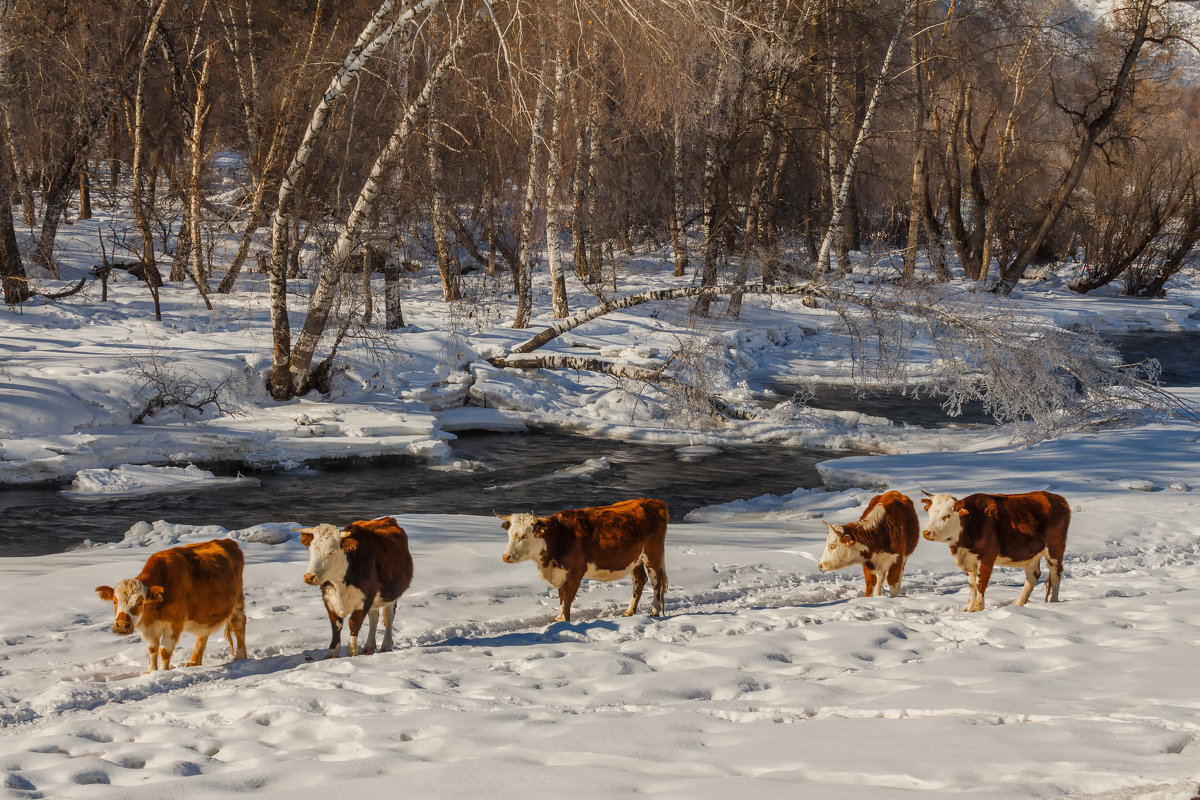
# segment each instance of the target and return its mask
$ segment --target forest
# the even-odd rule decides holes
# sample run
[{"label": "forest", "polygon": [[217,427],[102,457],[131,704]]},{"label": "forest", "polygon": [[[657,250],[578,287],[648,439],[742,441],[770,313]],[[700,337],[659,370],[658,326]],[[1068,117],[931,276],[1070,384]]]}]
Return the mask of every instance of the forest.
[{"label": "forest", "polygon": [[[189,285],[203,298],[232,291],[239,276],[254,270],[267,277],[274,343],[268,390],[278,400],[326,387],[342,337],[372,319],[371,274],[385,275],[385,327],[404,324],[399,276],[421,261],[436,263],[445,302],[464,304],[463,275],[484,271],[518,329],[531,325],[534,271],[548,271],[555,318],[571,315],[563,275],[573,272],[604,305],[621,293],[621,265],[636,252],[670,247],[675,277],[692,275],[691,314],[738,316],[745,292],[827,294],[860,266],[880,267],[899,293],[960,277],[1003,297],[1047,263],[1072,265],[1071,289],[1083,294],[1114,282],[1128,295],[1160,297],[1200,240],[1200,162],[1193,151],[1198,101],[1190,75],[1189,3],[1143,0],[1088,6],[1064,0],[437,0],[365,2],[358,0],[1,0],[0,13],[0,257],[5,301],[11,305],[70,292],[43,284],[61,276],[54,249],[62,227],[102,206],[128,210],[101,238],[97,275],[115,267],[133,270],[154,293],[163,280]],[[17,246],[17,219],[30,231],[28,248]],[[240,243],[230,254],[215,245],[232,234]],[[297,331],[289,312],[304,311]]]}]

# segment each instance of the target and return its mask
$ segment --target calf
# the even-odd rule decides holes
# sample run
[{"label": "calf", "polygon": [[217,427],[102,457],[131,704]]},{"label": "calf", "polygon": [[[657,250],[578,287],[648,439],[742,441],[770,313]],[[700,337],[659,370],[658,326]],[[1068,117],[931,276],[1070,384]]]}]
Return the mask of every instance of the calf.
[{"label": "calf", "polygon": [[652,615],[662,616],[668,583],[665,568],[665,537],[669,516],[666,504],[660,500],[642,498],[624,501],[612,505],[561,511],[547,517],[537,517],[532,514],[514,514],[501,518],[510,540],[501,559],[509,564],[533,559],[541,576],[559,592],[560,606],[556,621],[569,621],[572,602],[584,577],[611,582],[632,573],[634,593],[624,616],[634,615],[649,572],[653,592]]},{"label": "calf", "polygon": [[229,539],[219,539],[169,549],[151,554],[138,577],[121,581],[116,587],[100,586],[95,590],[102,600],[113,602],[115,611],[114,633],[126,635],[136,631],[149,646],[149,671],[170,669],[173,651],[183,631],[194,633],[197,640],[188,666],[201,665],[209,636],[222,625],[234,659],[246,659],[245,636],[246,620],[242,578],[244,557],[237,543]]},{"label": "calf", "polygon": [[912,502],[907,496],[896,491],[889,492],[873,497],[858,522],[841,525],[824,524],[830,529],[825,549],[818,566],[824,572],[861,564],[865,578],[865,596],[880,596],[885,575],[893,598],[902,593],[902,577],[907,557],[914,551],[919,539],[919,521]]},{"label": "calf", "polygon": [[985,593],[994,565],[1023,567],[1026,575],[1024,589],[1016,605],[1025,605],[1041,573],[1040,564],[1044,557],[1049,567],[1046,589],[1046,602],[1057,602],[1070,515],[1068,502],[1059,495],[1043,491],[1021,494],[973,494],[958,501],[949,494],[927,494],[921,502],[928,513],[928,522],[922,534],[927,540],[947,543],[956,564],[967,573],[970,586],[970,599],[964,611],[972,612],[983,609]]},{"label": "calf", "polygon": [[414,571],[405,531],[390,516],[371,521],[355,521],[340,530],[330,523],[300,530],[302,544],[309,548],[310,562],[303,579],[305,583],[320,587],[332,630],[332,636],[327,658],[340,656],[343,620],[349,617],[350,631],[348,650],[350,656],[358,655],[358,636],[364,616],[369,616],[369,631],[363,654],[374,653],[377,624],[382,608],[384,632],[381,651],[392,650],[392,627],[398,597],[409,587]]}]

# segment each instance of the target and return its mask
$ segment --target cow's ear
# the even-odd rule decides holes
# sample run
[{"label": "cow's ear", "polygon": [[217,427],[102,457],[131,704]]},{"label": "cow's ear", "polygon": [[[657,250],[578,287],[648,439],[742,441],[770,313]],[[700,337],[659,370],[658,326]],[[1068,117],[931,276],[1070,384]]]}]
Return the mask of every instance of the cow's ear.
[{"label": "cow's ear", "polygon": [[297,531],[300,533],[300,540],[305,547],[309,547],[313,540],[314,536],[310,528]]},{"label": "cow's ear", "polygon": [[163,600],[165,591],[162,586],[149,586],[148,596],[150,600],[161,603]]},{"label": "cow's ear", "polygon": [[112,602],[115,598],[115,594],[113,588],[109,586],[100,586],[95,589],[96,592],[102,600]]},{"label": "cow's ear", "polygon": [[969,514],[969,510],[966,508],[959,508],[956,512],[960,517],[964,517]]},{"label": "cow's ear", "polygon": [[501,524],[502,529],[507,531],[510,527],[510,522],[507,518],[503,518],[502,525]]},{"label": "cow's ear", "polygon": [[340,547],[343,552],[353,552],[357,549],[359,542],[357,538],[353,536],[351,532],[343,532],[345,535],[341,538]]},{"label": "cow's ear", "polygon": [[533,532],[536,537],[543,538],[549,529],[549,518],[537,518],[532,527]]},{"label": "cow's ear", "polygon": [[928,511],[932,503],[930,499],[926,498],[921,498],[920,502],[926,511]]},{"label": "cow's ear", "polygon": [[855,540],[852,535],[847,533],[843,533],[840,538],[840,542],[844,545],[850,546],[854,544]]}]

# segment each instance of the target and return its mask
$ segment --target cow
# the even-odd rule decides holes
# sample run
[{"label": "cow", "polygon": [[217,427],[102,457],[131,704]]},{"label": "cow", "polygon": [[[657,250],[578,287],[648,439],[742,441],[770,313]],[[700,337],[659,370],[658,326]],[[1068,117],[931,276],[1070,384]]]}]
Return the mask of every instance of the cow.
[{"label": "cow", "polygon": [[1017,605],[1025,605],[1041,573],[1040,564],[1044,557],[1050,567],[1046,585],[1046,602],[1058,602],[1070,513],[1069,505],[1062,496],[1043,491],[1021,494],[973,494],[959,500],[948,494],[933,494],[926,492],[921,502],[928,513],[928,522],[922,534],[926,540],[948,543],[955,563],[967,573],[970,586],[970,599],[963,611],[972,612],[983,609],[985,593],[994,565],[1025,568],[1025,584]]},{"label": "cow", "polygon": [[864,596],[880,596],[885,576],[893,598],[902,594],[902,579],[905,563],[919,541],[920,524],[912,500],[898,491],[891,491],[873,497],[858,521],[841,525],[825,524],[829,529],[828,539],[818,567],[823,572],[841,569],[857,564],[862,564],[865,581]]},{"label": "cow", "polygon": [[392,629],[397,600],[412,583],[413,565],[406,533],[391,516],[373,520],[353,522],[343,528],[327,523],[299,530],[301,541],[309,550],[310,560],[302,581],[320,588],[333,633],[326,658],[335,658],[340,656],[343,621],[349,617],[350,633],[348,652],[351,657],[359,654],[358,637],[364,616],[369,617],[368,637],[362,652],[368,655],[374,653],[377,626],[381,609],[383,613],[383,638],[380,651],[389,652],[393,647]]},{"label": "cow", "polygon": [[246,619],[243,586],[244,557],[237,543],[229,539],[218,539],[173,548],[151,554],[138,577],[120,581],[115,587],[103,586],[95,588],[99,598],[114,603],[115,617],[112,631],[125,636],[136,631],[149,646],[149,674],[157,669],[170,670],[173,651],[183,631],[196,635],[195,648],[187,666],[201,666],[209,636],[222,625],[234,660],[246,659],[245,634]]},{"label": "cow", "polygon": [[544,517],[522,512],[500,517],[510,539],[501,559],[509,564],[533,559],[542,578],[559,591],[560,607],[555,621],[569,622],[572,603],[583,578],[612,582],[632,573],[633,583],[632,598],[624,616],[634,615],[648,575],[653,589],[652,616],[663,616],[668,582],[665,567],[665,537],[669,516],[667,505],[661,500],[642,498],[628,500],[605,506],[566,510]]}]

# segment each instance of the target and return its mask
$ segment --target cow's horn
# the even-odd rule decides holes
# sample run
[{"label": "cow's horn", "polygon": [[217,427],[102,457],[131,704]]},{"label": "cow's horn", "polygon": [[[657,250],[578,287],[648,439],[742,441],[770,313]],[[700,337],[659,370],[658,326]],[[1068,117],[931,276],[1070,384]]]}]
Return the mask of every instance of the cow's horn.
[{"label": "cow's horn", "polygon": [[931,498],[935,497],[935,495],[923,489],[920,491],[926,496]]},{"label": "cow's horn", "polygon": [[310,527],[311,528],[292,529],[294,532],[311,534],[315,534],[315,529]]}]

